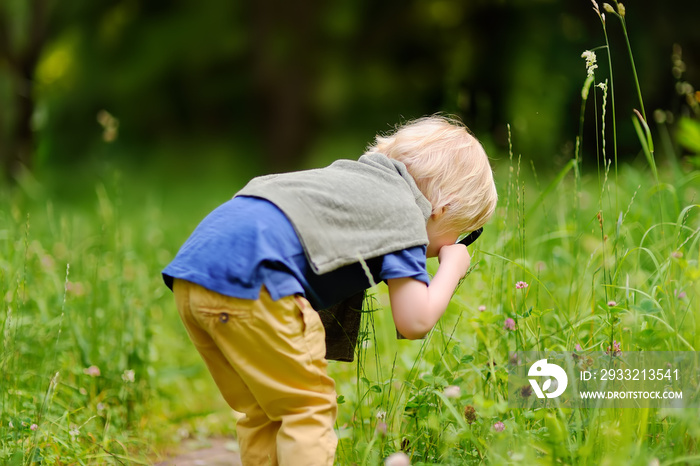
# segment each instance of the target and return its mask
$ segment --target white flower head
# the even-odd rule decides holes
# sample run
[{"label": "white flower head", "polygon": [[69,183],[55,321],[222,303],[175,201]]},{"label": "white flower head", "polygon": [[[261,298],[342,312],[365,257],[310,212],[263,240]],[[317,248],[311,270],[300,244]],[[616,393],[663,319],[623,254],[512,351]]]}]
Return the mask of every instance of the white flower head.
[{"label": "white flower head", "polygon": [[386,419],[386,415],[387,415],[386,411],[380,410],[378,410],[376,414],[376,418],[379,420],[383,420]]},{"label": "white flower head", "polygon": [[452,385],[445,388],[443,392],[444,396],[448,398],[458,398],[460,395],[460,391],[461,391],[459,386]]},{"label": "white flower head", "polygon": [[135,374],[133,370],[125,370],[122,375],[122,380],[126,383],[133,383],[135,380]]},{"label": "white flower head", "polygon": [[597,62],[597,58],[595,52],[587,50],[582,53],[581,57],[585,59],[586,63],[587,75],[590,77],[594,75],[594,71],[598,68]]},{"label": "white flower head", "polygon": [[410,466],[410,460],[408,456],[403,452],[395,452],[385,459],[385,466]]}]

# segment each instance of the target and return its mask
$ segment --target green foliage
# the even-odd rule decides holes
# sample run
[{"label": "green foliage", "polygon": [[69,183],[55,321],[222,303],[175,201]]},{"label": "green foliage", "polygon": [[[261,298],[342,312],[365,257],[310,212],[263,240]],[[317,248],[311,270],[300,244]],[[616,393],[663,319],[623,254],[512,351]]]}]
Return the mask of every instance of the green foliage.
[{"label": "green foliage", "polygon": [[[103,133],[96,119],[101,110],[109,111],[121,124],[111,155],[138,162],[151,158],[154,150],[187,142],[218,141],[243,163],[250,157],[266,161],[268,172],[351,156],[335,144],[339,138],[351,138],[359,151],[377,130],[387,130],[387,122],[443,111],[459,114],[494,153],[507,145],[505,122],[510,122],[520,151],[531,159],[566,164],[574,151],[578,91],[583,65],[579,58],[582,48],[609,44],[601,39],[590,1],[533,1],[465,2],[457,0],[416,0],[399,4],[370,1],[286,4],[267,0],[254,3],[183,0],[175,2],[73,2],[5,0],[0,7],[0,158],[17,157],[32,142],[35,166],[55,168],[65,164],[79,165],[104,156]],[[650,109],[677,109],[680,100],[666,59],[675,47],[692,51],[698,46],[693,32],[699,3],[689,0],[671,3],[646,0],[629,9],[638,26],[629,31],[641,72],[639,86],[617,86],[618,115],[630,115],[641,87]],[[622,56],[627,37],[621,37],[620,22],[608,13],[611,55]],[[638,153],[632,128],[619,132],[620,158],[631,159]],[[698,66],[690,54],[686,64],[672,68],[696,80]],[[625,60],[615,69],[617,80],[631,77]],[[183,151],[170,159],[185,160],[193,154]]]},{"label": "green foliage", "polygon": [[156,224],[150,223],[141,228],[136,220],[125,226],[120,209],[109,197],[103,187],[98,187],[94,214],[89,216],[59,212],[50,201],[43,208],[20,209],[17,203],[3,198],[3,214],[0,220],[0,294],[4,308],[0,318],[3,342],[0,364],[2,376],[0,380],[0,457],[11,464],[28,464],[35,461],[45,464],[64,464],[91,458],[96,462],[139,462],[131,455],[135,451],[148,451],[154,434],[142,425],[153,399],[153,361],[157,356],[153,341],[152,314],[158,310],[157,298],[163,295],[158,277],[147,267],[163,259],[158,257],[160,236]]},{"label": "green foliage", "polygon": [[[508,360],[515,351],[549,350],[571,352],[578,343],[584,351],[604,351],[614,339],[626,351],[697,351],[700,289],[700,205],[693,204],[695,172],[674,182],[663,177],[686,207],[679,209],[674,198],[655,188],[653,179],[642,169],[623,166],[617,184],[600,186],[595,176],[578,179],[578,191],[570,175],[549,194],[526,222],[521,214],[526,199],[540,200],[532,177],[525,177],[514,164],[512,184],[509,197],[502,200],[498,217],[486,227],[473,255],[477,265],[466,279],[439,325],[424,342],[393,341],[390,315],[375,315],[376,341],[366,342],[360,381],[356,381],[352,369],[339,364],[331,367],[345,401],[338,424],[348,430],[339,450],[340,464],[361,463],[366,448],[372,448],[378,458],[400,450],[408,453],[414,464],[465,464],[513,462],[527,464],[597,464],[617,461],[639,463],[697,455],[697,436],[687,415],[695,410],[605,410],[509,409],[506,404]],[[517,323],[512,332],[503,324],[510,317]],[[575,198],[580,207],[574,215],[570,209]],[[465,410],[472,410],[473,422],[468,422]],[[500,432],[493,427],[500,421],[506,428]],[[638,441],[639,429],[649,433]],[[529,286],[516,288],[520,280]],[[603,194],[602,205],[595,201]],[[384,372],[391,363],[392,373]]]},{"label": "green foliage", "polygon": [[678,143],[692,154],[691,160],[696,167],[700,167],[700,121],[686,117],[680,120],[677,130],[677,137]]}]

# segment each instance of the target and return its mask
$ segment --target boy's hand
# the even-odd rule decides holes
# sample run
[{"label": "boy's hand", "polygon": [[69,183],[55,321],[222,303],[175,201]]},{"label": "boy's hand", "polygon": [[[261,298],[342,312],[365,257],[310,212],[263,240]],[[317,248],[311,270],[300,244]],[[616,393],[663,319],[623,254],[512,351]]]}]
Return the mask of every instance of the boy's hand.
[{"label": "boy's hand", "polygon": [[438,258],[441,268],[445,267],[450,272],[458,276],[460,279],[464,277],[469,269],[471,258],[466,246],[458,243],[444,246],[438,251]]},{"label": "boy's hand", "polygon": [[429,286],[422,282],[413,278],[391,278],[386,281],[389,286],[389,298],[391,302],[391,310],[397,330],[405,337],[411,340],[424,337],[435,324],[445,311],[460,281],[467,273],[471,259],[466,246],[462,244],[449,244],[440,248],[438,252],[439,267]]},{"label": "boy's hand", "polygon": [[439,267],[429,286],[418,280],[411,278],[399,278],[387,280],[392,308],[392,313],[397,330],[405,337],[409,339],[422,338],[435,324],[444,312],[460,280],[465,276],[470,264],[470,256],[466,246],[462,244],[452,244],[441,247],[438,253]]}]

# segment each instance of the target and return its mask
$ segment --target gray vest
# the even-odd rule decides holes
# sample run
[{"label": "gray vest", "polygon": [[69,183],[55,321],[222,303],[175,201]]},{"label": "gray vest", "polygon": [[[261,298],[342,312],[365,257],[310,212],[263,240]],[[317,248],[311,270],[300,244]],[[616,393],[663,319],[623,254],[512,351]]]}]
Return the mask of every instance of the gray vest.
[{"label": "gray vest", "polygon": [[432,211],[431,204],[419,190],[404,164],[379,153],[364,154],[358,161],[339,160],[324,168],[256,177],[236,194],[262,198],[270,201],[282,210],[291,222],[301,242],[313,271],[318,274],[323,274],[347,265],[411,247],[429,244],[425,225]]}]

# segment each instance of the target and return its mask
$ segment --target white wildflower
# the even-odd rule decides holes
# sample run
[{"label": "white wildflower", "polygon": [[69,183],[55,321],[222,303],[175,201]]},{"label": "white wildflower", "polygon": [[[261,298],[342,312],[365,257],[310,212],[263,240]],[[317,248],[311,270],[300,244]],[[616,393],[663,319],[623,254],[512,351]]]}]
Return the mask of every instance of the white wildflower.
[{"label": "white wildflower", "polygon": [[135,380],[135,374],[133,370],[125,370],[122,375],[122,380],[126,383],[133,383]]},{"label": "white wildflower", "polygon": [[458,398],[460,395],[460,391],[461,391],[459,386],[456,386],[452,385],[454,386],[449,386],[444,389],[443,393],[445,397],[450,398]]},{"label": "white wildflower", "polygon": [[594,75],[594,71],[598,68],[597,62],[597,58],[595,52],[587,50],[582,53],[581,57],[585,59],[586,63],[587,74],[590,78]]},{"label": "white wildflower", "polygon": [[395,452],[385,459],[385,466],[410,466],[410,459],[405,453],[401,452]]},{"label": "white wildflower", "polygon": [[378,410],[376,414],[376,418],[379,420],[383,420],[386,419],[386,415],[387,415],[386,411],[380,410]]}]

